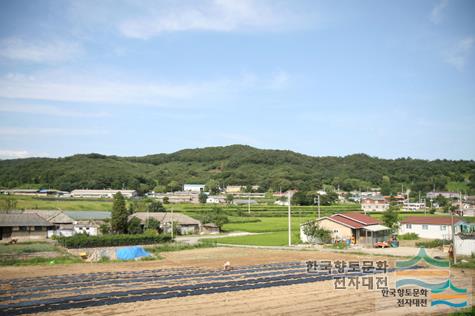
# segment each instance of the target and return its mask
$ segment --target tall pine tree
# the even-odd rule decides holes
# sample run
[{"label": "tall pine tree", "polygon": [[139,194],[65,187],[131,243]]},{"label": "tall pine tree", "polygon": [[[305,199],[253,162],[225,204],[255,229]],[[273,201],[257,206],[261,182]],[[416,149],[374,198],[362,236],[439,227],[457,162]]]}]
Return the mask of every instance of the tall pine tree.
[{"label": "tall pine tree", "polygon": [[125,200],[122,194],[119,192],[114,195],[112,212],[111,217],[111,228],[112,232],[117,233],[126,233],[127,229],[128,219],[128,210],[126,209],[126,205]]}]

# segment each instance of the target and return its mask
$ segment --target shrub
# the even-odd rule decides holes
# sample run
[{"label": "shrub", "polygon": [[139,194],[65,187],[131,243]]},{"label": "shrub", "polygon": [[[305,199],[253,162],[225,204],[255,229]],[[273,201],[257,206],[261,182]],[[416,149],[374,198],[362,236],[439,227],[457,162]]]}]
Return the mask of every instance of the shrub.
[{"label": "shrub", "polygon": [[148,235],[142,234],[132,235],[122,234],[110,235],[94,236],[90,236],[83,234],[79,234],[69,237],[59,237],[58,242],[65,247],[70,248],[98,247],[121,246],[131,245],[152,244],[167,242],[171,241],[171,236],[167,235]]},{"label": "shrub", "polygon": [[419,235],[418,237],[417,233],[408,233],[404,234],[398,235],[398,239],[401,240],[415,240],[419,239]]},{"label": "shrub", "polygon": [[141,220],[135,216],[131,218],[128,223],[127,232],[130,234],[140,234],[142,233]]},{"label": "shrub", "polygon": [[417,242],[416,245],[417,247],[434,248],[440,247],[444,245],[451,244],[451,242],[450,240],[446,240],[434,239],[436,240]]},{"label": "shrub", "polygon": [[310,241],[318,243],[329,243],[331,240],[331,232],[325,229],[319,227],[314,221],[306,222],[303,226],[303,231],[306,236],[308,236]]}]

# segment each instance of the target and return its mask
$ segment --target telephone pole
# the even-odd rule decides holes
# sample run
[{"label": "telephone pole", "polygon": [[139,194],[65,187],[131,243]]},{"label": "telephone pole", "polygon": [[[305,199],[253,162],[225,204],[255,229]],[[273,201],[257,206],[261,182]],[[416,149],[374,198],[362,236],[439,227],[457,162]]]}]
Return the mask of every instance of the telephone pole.
[{"label": "telephone pole", "polygon": [[291,201],[290,190],[288,190],[288,246],[291,247]]}]

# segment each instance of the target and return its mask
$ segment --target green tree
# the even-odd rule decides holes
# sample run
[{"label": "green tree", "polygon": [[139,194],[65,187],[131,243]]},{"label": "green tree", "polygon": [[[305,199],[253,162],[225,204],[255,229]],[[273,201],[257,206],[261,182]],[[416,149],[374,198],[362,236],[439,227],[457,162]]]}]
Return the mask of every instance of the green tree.
[{"label": "green tree", "polygon": [[104,223],[100,225],[99,230],[103,235],[108,234],[111,232],[111,228],[109,223]]},{"label": "green tree", "polygon": [[221,230],[223,225],[229,222],[228,218],[224,213],[222,209],[218,207],[212,207],[214,208],[210,210],[205,212],[201,219],[202,223],[204,224],[209,223],[213,223],[217,225],[219,229],[220,230]]},{"label": "green tree", "polygon": [[142,231],[141,220],[135,216],[131,218],[128,223],[127,230],[129,234],[138,234],[142,233]]},{"label": "green tree", "polygon": [[5,197],[7,198],[2,198],[0,201],[0,211],[2,211],[8,213],[8,212],[16,209],[17,203],[16,199],[12,197]]},{"label": "green tree", "polygon": [[220,193],[219,183],[215,180],[211,179],[207,182],[206,181],[205,190],[205,191],[209,192],[212,195],[216,195]]},{"label": "green tree", "polygon": [[203,204],[205,204],[207,200],[208,197],[206,193],[202,192],[200,192],[199,197],[199,202]]},{"label": "green tree", "polygon": [[234,200],[234,196],[231,194],[227,194],[225,199],[227,204],[232,204],[233,200]]},{"label": "green tree", "polygon": [[393,204],[389,206],[389,208],[383,213],[382,218],[382,220],[385,225],[386,226],[390,228],[392,232],[396,232],[398,230],[399,226],[400,219],[399,212],[399,206]]},{"label": "green tree", "polygon": [[146,224],[147,229],[152,229],[156,231],[159,231],[160,229],[160,222],[154,218],[153,217],[149,217],[146,223]]},{"label": "green tree", "polygon": [[128,210],[126,209],[125,200],[123,196],[119,191],[114,196],[113,200],[113,204],[111,218],[111,231],[114,233],[126,233],[127,229],[128,217]]},{"label": "green tree", "polygon": [[383,196],[387,196],[392,194],[390,178],[387,176],[383,176],[382,179],[381,189],[381,193]]},{"label": "green tree", "polygon": [[180,191],[182,187],[177,181],[173,180],[169,182],[167,186],[167,190],[170,192]]},{"label": "green tree", "polygon": [[148,206],[148,211],[151,212],[166,212],[166,210],[162,203],[159,201],[152,201]]},{"label": "green tree", "polygon": [[318,223],[314,221],[306,222],[303,226],[303,231],[306,236],[308,236],[309,240],[313,243],[330,243],[331,241],[331,231],[319,227]]}]

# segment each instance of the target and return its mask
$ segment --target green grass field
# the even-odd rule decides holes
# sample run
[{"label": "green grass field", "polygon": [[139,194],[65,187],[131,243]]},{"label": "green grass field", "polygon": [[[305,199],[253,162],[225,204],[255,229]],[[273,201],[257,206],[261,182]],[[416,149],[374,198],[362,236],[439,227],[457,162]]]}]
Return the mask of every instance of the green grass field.
[{"label": "green grass field", "polygon": [[57,251],[57,249],[54,245],[49,243],[44,243],[36,242],[34,243],[24,243],[9,245],[4,244],[0,244],[0,256],[10,255],[31,254],[29,253],[42,252]]},{"label": "green grass field", "polygon": [[[262,232],[272,232],[287,231],[288,227],[288,221],[287,217],[258,217],[259,222],[244,223],[228,223],[223,226],[223,230],[228,231],[240,231],[261,233]],[[308,221],[313,219],[315,217],[310,217],[292,217],[292,221],[291,225],[293,230],[298,230],[300,225]]]},{"label": "green grass field", "polygon": [[[256,235],[242,236],[232,237],[228,237],[216,239],[217,243],[226,244],[252,245],[261,246],[284,246],[288,245],[288,231],[278,231],[276,232],[264,233]],[[292,244],[297,244],[300,242],[299,237],[299,230],[292,230]]]},{"label": "green grass field", "polygon": [[[17,266],[50,264],[65,264],[82,262],[80,258],[72,256],[53,244],[44,242],[29,242],[25,243],[22,243],[10,245],[2,244],[0,246],[0,266]],[[49,252],[53,253],[53,256],[44,256],[43,252]]]},{"label": "green grass field", "polygon": [[[16,201],[16,209],[31,209],[50,210],[55,209],[78,211],[111,211],[112,207],[112,200],[90,200],[68,199],[56,199],[38,198],[23,196],[13,196]],[[6,197],[2,196],[0,199],[5,199]]]}]

